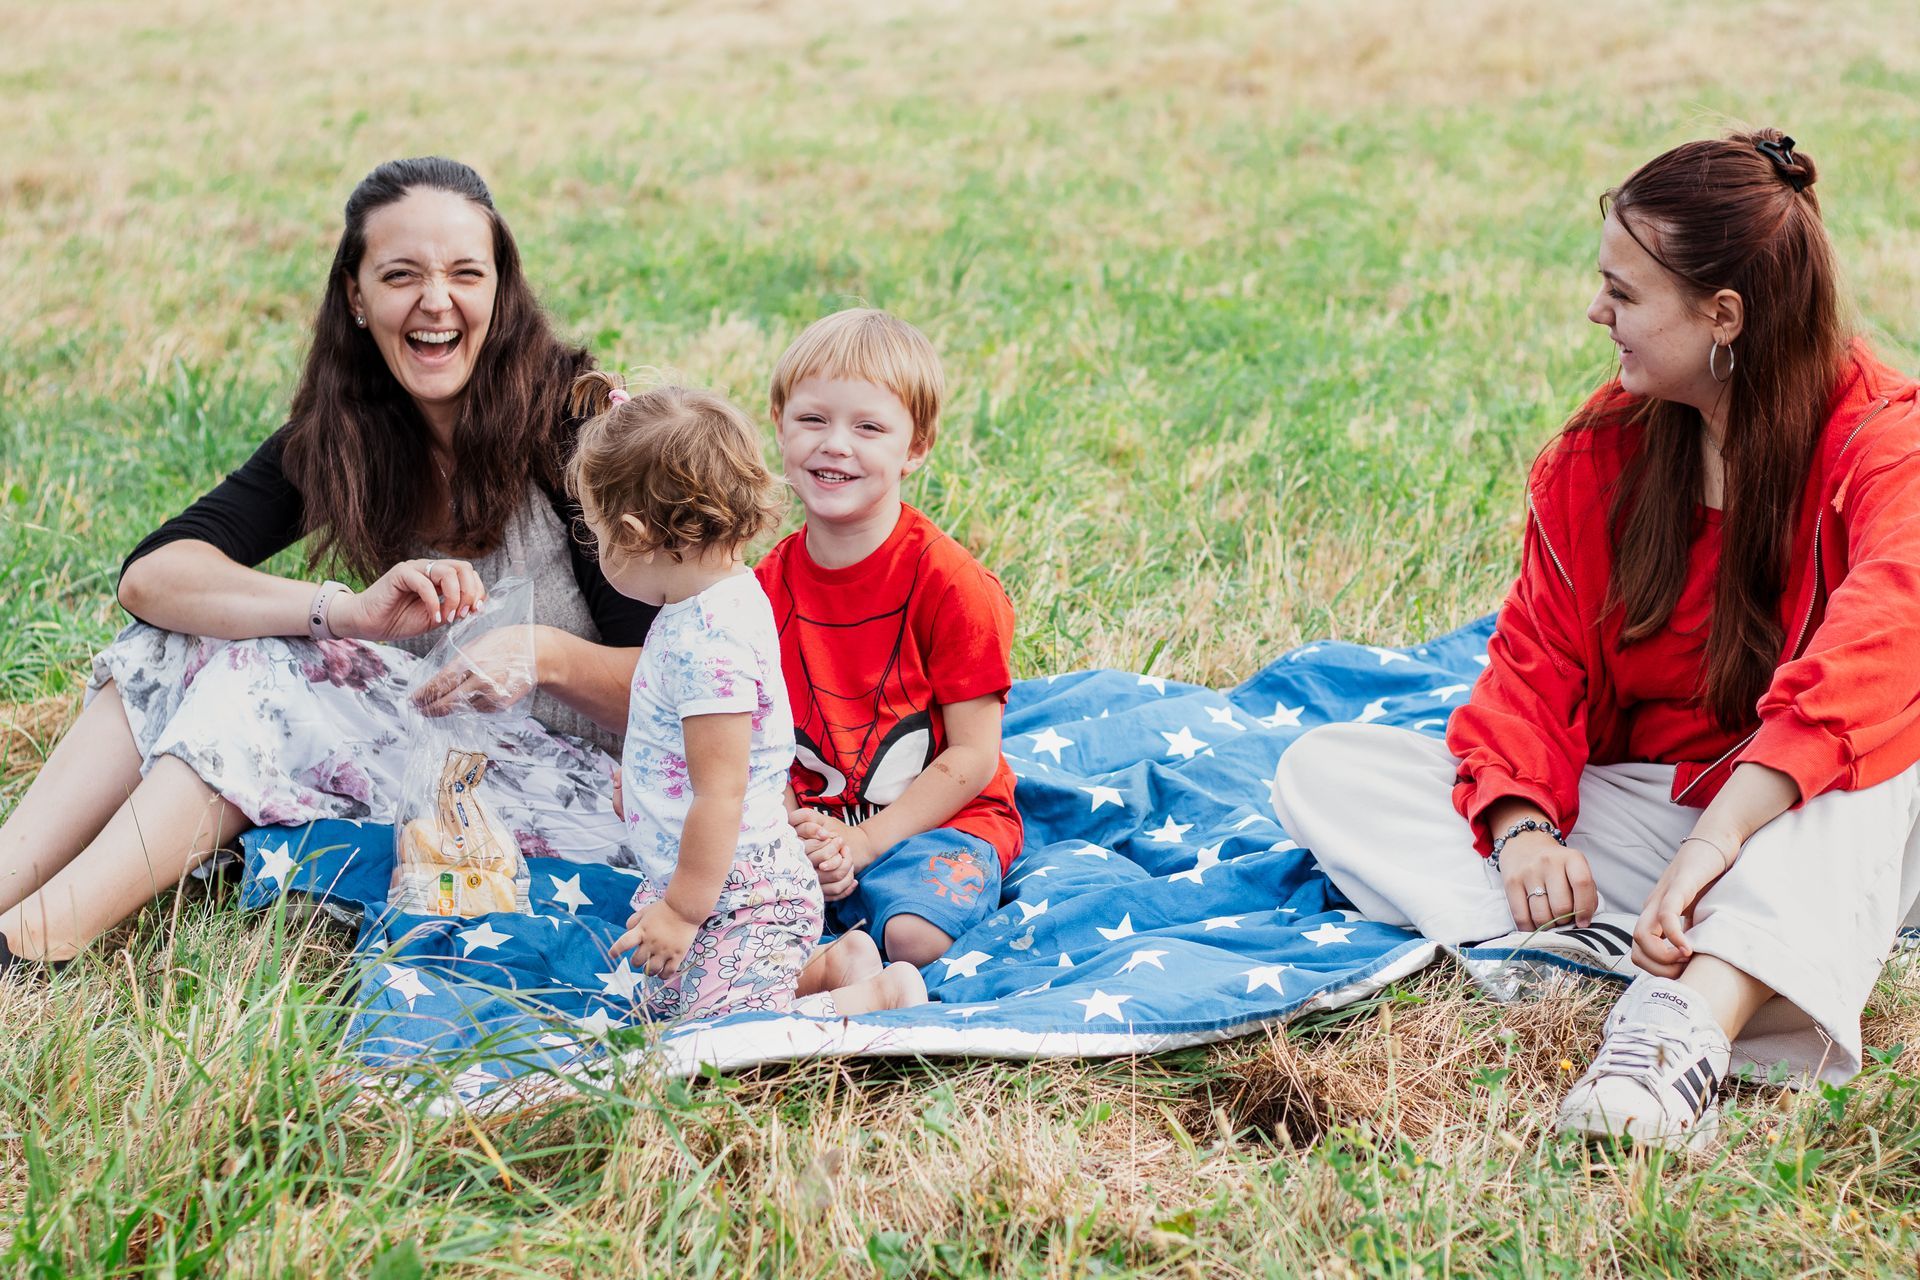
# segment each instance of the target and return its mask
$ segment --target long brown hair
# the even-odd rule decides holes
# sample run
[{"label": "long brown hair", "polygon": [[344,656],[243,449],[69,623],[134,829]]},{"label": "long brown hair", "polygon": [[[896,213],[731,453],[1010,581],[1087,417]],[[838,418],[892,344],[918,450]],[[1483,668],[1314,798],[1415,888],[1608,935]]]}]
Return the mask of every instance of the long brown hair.
[{"label": "long brown hair", "polygon": [[447,545],[481,555],[496,547],[508,516],[522,503],[529,478],[557,488],[568,445],[557,434],[572,378],[591,363],[586,351],[560,342],[526,281],[515,241],[478,173],[455,160],[430,157],[385,162],[366,176],[346,200],[343,229],[314,325],[313,338],[293,404],[282,457],[286,475],[302,495],[311,567],[331,557],[368,581],[413,552],[433,490],[429,431],[415,404],[393,375],[370,334],[353,325],[347,290],[366,250],[366,223],[371,213],[425,187],[465,197],[484,210],[492,227],[497,286],[490,327],[467,385],[451,441],[460,465],[451,478],[451,513],[442,537]]},{"label": "long brown hair", "polygon": [[[1727,388],[1723,538],[1707,644],[1702,699],[1717,722],[1729,732],[1751,727],[1786,642],[1777,607],[1786,581],[1794,519],[1847,344],[1836,296],[1836,269],[1814,192],[1815,164],[1777,130],[1769,128],[1684,144],[1646,163],[1600,202],[1648,253],[1689,290],[1704,298],[1722,289],[1734,290],[1744,301],[1744,322]],[[1640,446],[1624,469],[1610,512],[1614,551],[1611,602],[1624,610],[1624,643],[1642,640],[1666,627],[1683,587],[1704,479],[1699,447],[1702,420],[1696,408],[1645,398],[1627,409],[1640,428]],[[1574,418],[1570,432],[1620,420],[1618,408]]]}]

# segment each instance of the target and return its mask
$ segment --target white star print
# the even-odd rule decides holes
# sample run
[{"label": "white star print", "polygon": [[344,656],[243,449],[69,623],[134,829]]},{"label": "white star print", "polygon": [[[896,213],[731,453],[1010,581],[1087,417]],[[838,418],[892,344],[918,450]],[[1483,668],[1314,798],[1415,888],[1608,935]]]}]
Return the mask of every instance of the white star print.
[{"label": "white star print", "polygon": [[1035,753],[1043,752],[1049,753],[1057,765],[1061,762],[1061,751],[1066,747],[1074,745],[1073,741],[1059,734],[1054,727],[1049,726],[1041,734],[1029,735]]},{"label": "white star print", "polygon": [[1096,989],[1090,998],[1076,999],[1074,1003],[1082,1005],[1086,1012],[1083,1021],[1090,1021],[1097,1016],[1110,1017],[1117,1021],[1122,1020],[1120,1006],[1133,997],[1125,994],[1109,994]]},{"label": "white star print", "polygon": [[1071,959],[1068,953],[1062,952],[1058,958],[1057,967],[1062,968],[1070,968],[1074,967],[1074,963]]},{"label": "white star print", "polygon": [[1032,996],[1050,990],[1053,980],[1049,979],[1037,985],[1012,993],[1014,997]]},{"label": "white star print", "polygon": [[1146,833],[1148,839],[1155,844],[1178,844],[1182,836],[1192,828],[1192,824],[1182,824],[1176,822],[1170,813],[1161,827]]},{"label": "white star print", "polygon": [[1406,662],[1412,662],[1407,655],[1391,650],[1375,646],[1361,646],[1379,657],[1381,666],[1385,666],[1395,661]]},{"label": "white star print", "polygon": [[1290,661],[1296,661],[1302,658],[1321,652],[1322,646],[1315,644],[1300,648],[1287,656]]},{"label": "white star print", "polygon": [[1165,695],[1165,678],[1147,675],[1141,675],[1138,679],[1138,685],[1152,687],[1158,694]]},{"label": "white star print", "polygon": [[1056,868],[1052,865],[1044,865],[1029,872],[1014,883],[1015,888],[1023,884],[1029,879],[1050,876]]},{"label": "white star print", "polygon": [[489,921],[484,920],[476,927],[459,931],[455,934],[463,944],[463,957],[471,955],[476,948],[497,949],[501,943],[512,939],[514,935],[495,930]]},{"label": "white star print", "polygon": [[1126,964],[1122,966],[1118,972],[1122,974],[1130,972],[1137,967],[1148,964],[1164,972],[1164,966],[1160,959],[1169,953],[1164,950],[1151,949],[1135,950]]},{"label": "white star print", "polygon": [[1135,931],[1131,923],[1130,913],[1124,915],[1122,920],[1113,928],[1096,927],[1096,931],[1104,938],[1109,941],[1116,941],[1133,935]]},{"label": "white star print", "polygon": [[1078,788],[1092,797],[1090,811],[1097,812],[1104,804],[1112,804],[1124,808],[1124,800],[1120,791],[1112,786],[1098,785]]},{"label": "white star print", "polygon": [[602,982],[604,993],[631,1002],[635,991],[643,981],[643,974],[632,967],[629,959],[624,956],[612,971],[594,974]]},{"label": "white star print", "polygon": [[413,967],[394,964],[385,964],[386,976],[382,984],[384,989],[393,989],[405,998],[409,1011],[413,1010],[415,999],[434,994]]},{"label": "white star print", "polygon": [[1015,905],[1020,909],[1022,917],[1021,923],[1025,924],[1037,917],[1046,914],[1050,905],[1048,899],[1043,899],[1037,903],[1031,905],[1022,900],[1016,900]]},{"label": "white star print", "polygon": [[1386,713],[1385,708],[1386,696],[1369,703],[1355,719],[1354,723],[1368,723],[1384,717]]},{"label": "white star print", "polygon": [[1108,851],[1094,846],[1088,845],[1073,851],[1073,855],[1079,857],[1094,857],[1104,861],[1109,859],[1111,855]]},{"label": "white star print", "polygon": [[1196,885],[1202,885],[1204,873],[1218,865],[1224,842],[1202,848],[1197,853],[1194,867],[1170,876],[1169,881],[1189,880]]},{"label": "white star print", "polygon": [[1219,916],[1206,919],[1202,923],[1205,931],[1211,932],[1217,929],[1233,928],[1238,929],[1244,916]]},{"label": "white star print", "polygon": [[487,1086],[499,1083],[499,1079],[480,1065],[475,1065],[460,1072],[452,1081],[452,1086],[456,1093],[461,1095],[478,1094]]},{"label": "white star print", "polygon": [[1484,653],[1473,655],[1473,660],[1482,667],[1489,665],[1490,661],[1489,654]]},{"label": "white star print", "polygon": [[1232,829],[1236,831],[1242,830],[1249,826],[1259,822],[1265,822],[1272,823],[1272,819],[1257,813],[1250,813],[1234,824]]},{"label": "white star print", "polygon": [[969,978],[977,977],[979,965],[992,958],[990,954],[976,950],[972,950],[958,957],[943,957],[940,962],[947,966],[946,978],[951,980],[956,974]]},{"label": "white star print", "polygon": [[572,1049],[577,1046],[578,1042],[576,1038],[556,1033],[548,1032],[538,1038],[537,1043],[544,1047],[560,1049]]},{"label": "white star print", "polygon": [[1247,994],[1251,994],[1262,987],[1268,987],[1280,994],[1285,994],[1280,975],[1293,967],[1284,963],[1265,966],[1260,966],[1244,971],[1243,975],[1248,979]]},{"label": "white star print", "polygon": [[579,907],[592,904],[592,900],[582,891],[579,873],[563,881],[560,877],[548,873],[554,887],[554,896],[557,901],[567,906],[570,913],[577,914]]},{"label": "white star print", "polygon": [[1414,723],[1413,727],[1416,731],[1425,729],[1431,727],[1438,727],[1443,726],[1448,722],[1443,719],[1424,719]]},{"label": "white star print", "polygon": [[288,878],[295,866],[286,841],[282,840],[277,847],[270,848],[263,843],[260,849],[260,869],[258,878],[262,880],[269,878],[275,880],[284,890]]},{"label": "white star print", "polygon": [[1246,728],[1237,721],[1231,708],[1225,708],[1207,707],[1206,711],[1212,723],[1244,732]]},{"label": "white star print", "polygon": [[1329,922],[1300,935],[1320,946],[1348,942],[1350,936],[1355,930],[1350,927],[1337,926]]},{"label": "white star print", "polygon": [[1167,756],[1178,756],[1185,761],[1206,749],[1208,744],[1194,735],[1189,726],[1183,725],[1177,734],[1160,731],[1168,746]]},{"label": "white star print", "polygon": [[613,1029],[619,1028],[625,1025],[622,1019],[610,1017],[605,1008],[595,1005],[591,1014],[580,1020],[578,1024],[582,1029],[595,1036],[604,1037]]},{"label": "white star print", "polygon": [[1259,723],[1268,728],[1295,727],[1300,726],[1300,713],[1305,710],[1305,705],[1289,708],[1282,702],[1276,701],[1273,715],[1259,718]]},{"label": "white star print", "polygon": [[1470,686],[1463,683],[1457,683],[1439,687],[1428,692],[1428,696],[1432,697],[1438,700],[1447,700],[1457,694],[1469,692]]}]

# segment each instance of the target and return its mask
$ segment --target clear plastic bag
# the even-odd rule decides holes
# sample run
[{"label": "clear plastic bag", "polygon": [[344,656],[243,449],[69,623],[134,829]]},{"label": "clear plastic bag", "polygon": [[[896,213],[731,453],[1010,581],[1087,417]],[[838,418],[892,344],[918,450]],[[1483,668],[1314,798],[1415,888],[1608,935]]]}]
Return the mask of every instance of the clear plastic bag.
[{"label": "clear plastic bag", "polygon": [[501,735],[525,714],[520,705],[535,684],[532,583],[515,577],[497,583],[482,611],[453,625],[417,670],[408,690],[413,712],[410,744],[395,821],[395,862],[388,905],[403,912],[434,916],[470,916],[496,912],[530,912],[528,866],[514,838],[489,805],[486,782],[489,757]]}]

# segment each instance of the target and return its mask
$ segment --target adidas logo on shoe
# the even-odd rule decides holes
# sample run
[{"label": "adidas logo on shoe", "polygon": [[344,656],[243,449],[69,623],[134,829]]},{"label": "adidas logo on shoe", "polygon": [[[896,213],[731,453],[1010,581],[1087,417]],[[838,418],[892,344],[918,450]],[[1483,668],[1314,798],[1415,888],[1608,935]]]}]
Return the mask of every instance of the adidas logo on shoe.
[{"label": "adidas logo on shoe", "polygon": [[1559,1109],[1558,1131],[1594,1139],[1621,1138],[1663,1147],[1700,1149],[1712,1141],[1718,1129],[1717,1098],[1730,1062],[1730,1045],[1702,998],[1674,980],[1643,976],[1630,987],[1607,1019],[1605,1038],[1592,1065],[1574,1085]]}]

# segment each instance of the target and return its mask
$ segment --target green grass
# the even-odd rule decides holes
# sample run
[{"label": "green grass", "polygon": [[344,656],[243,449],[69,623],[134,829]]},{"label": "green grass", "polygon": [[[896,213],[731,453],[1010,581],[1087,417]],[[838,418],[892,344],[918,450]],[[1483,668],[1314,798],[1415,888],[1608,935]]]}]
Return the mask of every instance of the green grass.
[{"label": "green grass", "polygon": [[[613,365],[665,367],[760,410],[773,358],[807,320],[856,299],[900,310],[943,350],[954,395],[931,466],[910,494],[1002,574],[1020,612],[1020,674],[1106,664],[1225,684],[1309,636],[1407,643],[1485,613],[1514,573],[1520,483],[1532,454],[1609,365],[1605,338],[1587,322],[1599,192],[1661,148],[1739,121],[1781,124],[1810,151],[1860,323],[1896,365],[1920,367],[1920,15],[1894,0],[1850,0],[1813,9],[1640,3],[1589,11],[1489,0],[1279,4],[647,5],[619,14],[575,0],[295,9],[190,1],[0,6],[0,661],[0,704],[33,704],[30,731],[0,738],[1,813],[120,617],[111,600],[119,556],[238,461],[283,414],[346,191],[378,160],[440,149],[486,173],[555,319]],[[1920,1244],[1920,1050],[1919,994],[1889,978],[1867,1024],[1885,1058],[1842,1095],[1738,1094],[1731,1142],[1707,1162],[1597,1161],[1543,1139],[1543,1115],[1595,1041],[1595,1002],[1497,1011],[1438,973],[1332,1024],[1144,1062],[807,1066],[676,1085],[638,1078],[534,1114],[480,1123],[354,1100],[339,1076],[341,945],[237,914],[223,895],[163,898],[52,991],[0,994],[0,1255],[19,1273],[419,1274],[423,1269],[545,1274],[1204,1275],[1905,1271]]]}]

